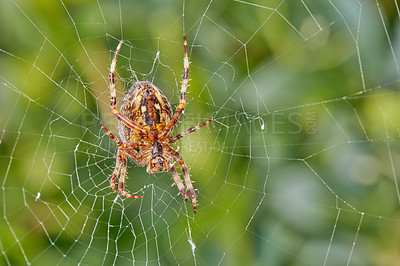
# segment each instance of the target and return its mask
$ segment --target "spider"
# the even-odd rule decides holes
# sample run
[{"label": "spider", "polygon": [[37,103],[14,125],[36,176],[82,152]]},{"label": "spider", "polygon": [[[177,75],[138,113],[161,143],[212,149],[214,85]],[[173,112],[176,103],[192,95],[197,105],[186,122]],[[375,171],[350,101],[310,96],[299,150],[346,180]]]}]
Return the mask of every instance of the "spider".
[{"label": "spider", "polygon": [[[133,84],[133,85],[125,96],[120,111],[116,107],[116,94],[114,77],[115,73],[117,57],[123,43],[121,40],[117,47],[110,67],[109,78],[109,82],[111,98],[110,106],[113,114],[118,120],[118,128],[120,140],[107,130],[103,124],[99,124],[110,139],[114,141],[118,146],[116,158],[116,165],[110,180],[111,187],[117,193],[133,198],[143,198],[140,196],[132,195],[124,190],[124,184],[127,172],[127,157],[131,158],[138,166],[142,166],[147,165],[147,173],[154,173],[158,171],[170,171],[175,183],[186,202],[189,200],[189,193],[193,206],[194,213],[196,213],[196,195],[189,175],[188,168],[181,155],[168,145],[173,143],[185,136],[210,123],[212,119],[189,129],[177,135],[170,137],[174,127],[185,107],[186,99],[186,91],[188,86],[189,64],[186,36],[184,39],[184,67],[181,88],[180,101],[173,115],[171,107],[167,99],[160,89],[148,81],[139,81]],[[186,189],[174,165],[174,161],[178,163],[183,175],[186,186]],[[116,183],[119,175],[118,188],[116,188]]]}]

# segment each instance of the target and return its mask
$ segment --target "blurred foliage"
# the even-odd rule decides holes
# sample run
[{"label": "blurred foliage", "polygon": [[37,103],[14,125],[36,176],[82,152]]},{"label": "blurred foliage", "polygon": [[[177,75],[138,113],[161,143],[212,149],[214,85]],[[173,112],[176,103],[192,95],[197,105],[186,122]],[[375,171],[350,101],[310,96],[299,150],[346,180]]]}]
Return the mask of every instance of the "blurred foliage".
[{"label": "blurred foliage", "polygon": [[[91,1],[23,1],[8,0],[0,2],[0,76],[1,80],[0,115],[0,175],[2,179],[0,233],[1,265],[56,265],[141,264],[228,265],[353,265],[396,265],[400,259],[398,247],[400,224],[399,220],[400,130],[399,102],[400,22],[396,1],[254,1],[248,4],[243,1]],[[212,117],[215,122],[174,145],[187,161],[198,194],[199,210],[194,217],[174,186],[169,172],[150,175],[130,162],[128,187],[131,192],[144,196],[142,200],[116,198],[107,182],[115,163],[115,146],[99,128],[101,121],[116,134],[116,122],[109,110],[108,70],[113,52],[120,39],[124,40],[117,66],[117,87],[119,104],[125,91],[137,80],[150,80],[164,91],[173,106],[178,104],[183,54],[182,35],[188,38],[191,64],[187,108],[174,132],[178,133]]]}]

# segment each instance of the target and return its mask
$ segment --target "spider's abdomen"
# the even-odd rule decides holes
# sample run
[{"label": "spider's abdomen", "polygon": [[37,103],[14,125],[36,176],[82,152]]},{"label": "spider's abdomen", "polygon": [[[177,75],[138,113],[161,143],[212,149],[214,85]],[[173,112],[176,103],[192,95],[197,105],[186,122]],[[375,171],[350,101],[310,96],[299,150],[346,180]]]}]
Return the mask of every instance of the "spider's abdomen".
[{"label": "spider's abdomen", "polygon": [[[141,81],[135,83],[130,89],[124,98],[120,112],[134,122],[154,132],[159,132],[170,122],[172,114],[171,107],[167,99],[160,89],[159,89],[150,82],[145,81]],[[125,141],[129,139],[132,140],[132,137],[136,138],[138,136],[131,136],[131,134],[137,135],[133,132],[121,122],[119,122],[119,133],[122,140]]]}]

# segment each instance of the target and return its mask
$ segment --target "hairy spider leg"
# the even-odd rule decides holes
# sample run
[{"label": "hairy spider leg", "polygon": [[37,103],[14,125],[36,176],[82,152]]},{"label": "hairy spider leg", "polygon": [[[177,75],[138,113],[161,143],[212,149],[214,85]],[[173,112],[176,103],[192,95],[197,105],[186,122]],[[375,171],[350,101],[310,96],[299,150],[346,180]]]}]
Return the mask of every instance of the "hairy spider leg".
[{"label": "hairy spider leg", "polygon": [[168,153],[172,154],[172,155],[176,162],[178,162],[182,172],[186,186],[188,192],[192,201],[194,213],[195,214],[197,210],[196,203],[196,196],[191,179],[190,180],[189,172],[187,166],[182,157],[179,153],[168,146],[167,145]]},{"label": "hairy spider leg", "polygon": [[106,128],[103,124],[100,124],[100,125],[110,139],[111,139],[119,146],[123,148],[124,148],[127,146],[123,143],[117,138],[109,131]]},{"label": "hairy spider leg", "polygon": [[185,131],[171,138],[170,137],[169,143],[172,143],[193,132],[206,125],[213,121],[213,119],[211,119],[207,121],[194,127],[192,127]]},{"label": "hairy spider leg", "polygon": [[132,129],[140,132],[143,134],[147,134],[147,131],[141,126],[135,123],[129,119],[119,112],[119,111],[116,107],[116,100],[115,79],[115,73],[117,57],[122,45],[123,41],[121,40],[118,45],[116,50],[110,67],[109,78],[110,89],[111,99],[110,106],[113,114],[116,118],[122,122],[128,127]]},{"label": "hairy spider leg", "polygon": [[122,142],[109,131],[106,128],[103,124],[100,124],[100,125],[110,139],[111,139],[120,147],[127,151],[128,155],[131,156],[134,161],[136,161],[140,162],[141,157],[138,151],[135,150],[136,145],[132,145],[128,146],[124,143]]},{"label": "hairy spider leg", "polygon": [[183,196],[186,202],[188,201],[188,195],[186,190],[183,184],[181,179],[178,174],[174,165],[172,165],[170,169],[170,171],[174,179],[174,181],[177,186],[179,190]]},{"label": "hairy spider leg", "polygon": [[[115,137],[114,137],[112,133],[107,130],[103,124],[99,124],[106,133],[108,137],[114,141],[119,147],[117,153],[117,160],[116,165],[111,178],[110,181],[111,186],[114,191],[114,192],[119,193],[128,197],[135,198],[142,198],[142,196],[140,196],[132,195],[123,190],[126,176],[127,161],[127,157],[125,152],[123,150],[126,146],[125,144],[121,142]],[[121,172],[118,184],[118,191],[115,187],[116,180],[119,174],[119,172]],[[131,156],[135,156],[132,153]]]},{"label": "hairy spider leg", "polygon": [[[115,187],[116,180],[119,174],[122,164],[122,163],[119,157],[117,155],[117,160],[116,165],[110,180],[110,184],[114,192],[118,193],[118,191]],[[119,152],[119,149],[118,150]]]},{"label": "hairy spider leg", "polygon": [[189,66],[188,52],[187,47],[187,43],[186,36],[184,36],[184,68],[182,78],[181,91],[180,98],[180,102],[177,107],[170,121],[167,126],[166,125],[159,137],[168,137],[171,133],[174,126],[177,122],[179,118],[185,107],[186,101],[186,91],[188,86]]}]

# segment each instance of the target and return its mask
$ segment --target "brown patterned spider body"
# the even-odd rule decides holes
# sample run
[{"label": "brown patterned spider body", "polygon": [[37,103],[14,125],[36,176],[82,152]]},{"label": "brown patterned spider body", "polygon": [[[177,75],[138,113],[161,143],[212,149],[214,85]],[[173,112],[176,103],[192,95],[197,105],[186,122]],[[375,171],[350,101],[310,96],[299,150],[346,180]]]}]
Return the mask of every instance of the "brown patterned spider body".
[{"label": "brown patterned spider body", "polygon": [[[118,120],[119,140],[101,124],[101,126],[108,136],[119,146],[116,157],[117,157],[116,165],[110,180],[111,186],[114,191],[133,198],[141,198],[141,196],[131,195],[124,190],[124,182],[126,177],[127,159],[129,157],[139,166],[147,165],[147,173],[154,173],[158,171],[170,171],[175,183],[186,201],[188,201],[189,193],[193,205],[194,213],[196,213],[196,195],[189,174],[187,166],[180,154],[168,145],[174,142],[202,127],[210,123],[212,119],[189,129],[173,137],[170,137],[173,129],[185,107],[186,99],[186,90],[188,86],[189,62],[188,57],[186,37],[184,37],[184,69],[182,79],[180,101],[176,109],[174,115],[168,101],[163,92],[150,82],[146,81],[140,81],[135,83],[128,92],[124,98],[120,111],[116,107],[116,95],[114,78],[116,65],[117,56],[122,45],[122,40],[119,44],[116,50],[111,64],[109,76],[111,99],[110,105],[113,114]],[[174,162],[178,163],[182,171],[186,187],[186,189],[174,166]],[[118,188],[114,187],[119,175]]]}]

